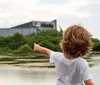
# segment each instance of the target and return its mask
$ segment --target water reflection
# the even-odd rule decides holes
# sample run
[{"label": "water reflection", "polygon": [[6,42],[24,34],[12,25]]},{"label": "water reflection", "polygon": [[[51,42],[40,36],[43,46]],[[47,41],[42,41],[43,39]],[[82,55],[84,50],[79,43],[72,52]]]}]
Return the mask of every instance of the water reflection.
[{"label": "water reflection", "polygon": [[95,85],[100,85],[100,64],[96,65],[94,65],[91,69],[93,81],[94,81]]},{"label": "water reflection", "polygon": [[12,67],[8,67],[4,68],[6,67],[1,67],[0,70],[0,85],[56,85],[56,81],[55,70],[54,68],[48,68],[50,69],[46,68],[26,68]]}]

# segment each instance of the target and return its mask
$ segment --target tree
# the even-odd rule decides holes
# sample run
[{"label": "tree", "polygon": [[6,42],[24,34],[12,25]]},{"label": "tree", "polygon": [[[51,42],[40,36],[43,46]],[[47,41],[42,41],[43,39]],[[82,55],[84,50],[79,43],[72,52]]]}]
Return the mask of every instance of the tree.
[{"label": "tree", "polygon": [[16,33],[12,36],[11,37],[11,42],[9,44],[9,48],[13,50],[17,49],[18,48],[22,45],[26,44],[27,42],[25,38],[22,34],[18,33]]},{"label": "tree", "polygon": [[100,51],[100,40],[96,38],[92,38],[93,46],[93,51]]}]

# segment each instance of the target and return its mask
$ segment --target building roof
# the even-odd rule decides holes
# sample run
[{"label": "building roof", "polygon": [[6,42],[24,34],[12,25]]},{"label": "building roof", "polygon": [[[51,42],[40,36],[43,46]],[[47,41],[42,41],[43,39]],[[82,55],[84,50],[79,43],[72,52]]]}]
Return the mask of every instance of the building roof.
[{"label": "building roof", "polygon": [[[36,22],[34,23],[39,22],[43,24],[40,24],[45,26],[45,23],[51,23],[47,21],[32,21],[25,23],[24,23],[10,28],[25,28],[34,27],[33,22]],[[56,20],[52,20],[54,21],[50,21],[52,22],[56,22]],[[52,28],[51,24],[50,25]]]},{"label": "building roof", "polygon": [[18,27],[22,28],[20,27],[28,28],[26,27],[31,27],[32,23],[32,21],[30,22],[25,23],[15,26],[10,28],[20,28]]}]

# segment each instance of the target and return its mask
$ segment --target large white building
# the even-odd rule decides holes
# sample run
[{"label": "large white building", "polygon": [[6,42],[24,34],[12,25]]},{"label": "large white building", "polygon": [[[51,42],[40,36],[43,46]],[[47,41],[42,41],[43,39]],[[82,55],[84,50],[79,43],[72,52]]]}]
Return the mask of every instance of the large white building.
[{"label": "large white building", "polygon": [[1,28],[0,31],[0,36],[7,36],[15,34],[16,32],[20,33],[24,35],[27,35],[34,32],[41,31],[44,29],[57,29],[57,22],[58,21],[54,20],[50,22],[44,21],[33,21],[29,22],[19,25],[9,28]]}]

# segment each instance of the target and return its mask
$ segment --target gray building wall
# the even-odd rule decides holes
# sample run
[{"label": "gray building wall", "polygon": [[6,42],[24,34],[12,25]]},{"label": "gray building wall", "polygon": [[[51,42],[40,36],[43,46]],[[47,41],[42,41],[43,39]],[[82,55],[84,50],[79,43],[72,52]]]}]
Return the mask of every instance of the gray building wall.
[{"label": "gray building wall", "polygon": [[9,29],[5,29],[3,28],[1,29],[0,30],[0,36],[8,36],[9,34]]},{"label": "gray building wall", "polygon": [[31,30],[31,28],[22,28],[22,33],[23,35],[27,35],[31,33],[32,33]]},{"label": "gray building wall", "polygon": [[20,33],[24,35],[27,35],[31,33],[31,28],[11,28],[9,31],[9,35],[12,35],[16,33],[16,32]]},{"label": "gray building wall", "polygon": [[21,33],[21,28],[16,29],[18,28],[12,28],[10,29],[9,30],[9,35],[12,35],[16,33],[16,32]]}]

